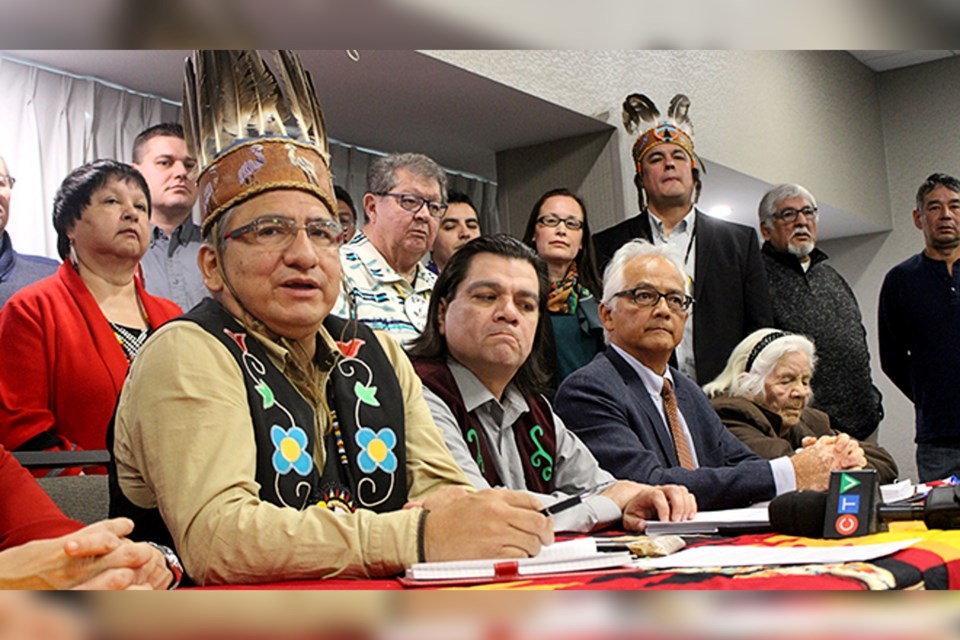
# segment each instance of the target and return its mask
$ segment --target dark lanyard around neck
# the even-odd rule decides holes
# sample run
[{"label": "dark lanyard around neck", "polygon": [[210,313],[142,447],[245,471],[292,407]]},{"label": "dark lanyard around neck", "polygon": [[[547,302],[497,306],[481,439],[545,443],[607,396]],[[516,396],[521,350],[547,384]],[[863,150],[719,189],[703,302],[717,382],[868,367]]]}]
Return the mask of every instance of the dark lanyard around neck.
[{"label": "dark lanyard around neck", "polygon": [[697,225],[694,225],[694,228],[691,233],[685,253],[684,262],[684,267],[686,267],[688,263],[690,254],[694,243],[697,229]]}]

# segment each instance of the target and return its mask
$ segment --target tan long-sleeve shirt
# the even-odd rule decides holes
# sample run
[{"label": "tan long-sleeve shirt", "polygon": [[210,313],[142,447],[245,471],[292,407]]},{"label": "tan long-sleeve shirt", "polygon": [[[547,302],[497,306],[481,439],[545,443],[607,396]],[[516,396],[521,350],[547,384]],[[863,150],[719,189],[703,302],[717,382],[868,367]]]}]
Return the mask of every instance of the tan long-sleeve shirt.
[{"label": "tan long-sleeve shirt", "polygon": [[[143,508],[158,507],[190,576],[200,584],[268,582],[308,578],[393,575],[417,560],[417,526],[421,509],[409,509],[381,515],[365,509],[343,515],[315,506],[299,511],[260,501],[256,474],[256,443],[242,373],[235,359],[216,338],[192,322],[175,322],[159,330],[140,352],[118,402],[114,448],[121,490],[130,501]],[[423,399],[421,383],[396,341],[378,332],[378,338],[394,367],[404,396],[408,497],[417,500],[443,485],[471,486],[447,449]],[[315,462],[323,469],[325,452],[321,443],[327,427],[324,410],[317,410]],[[258,334],[273,362],[282,370],[287,351]],[[322,328],[317,337],[333,349],[333,339]]]}]

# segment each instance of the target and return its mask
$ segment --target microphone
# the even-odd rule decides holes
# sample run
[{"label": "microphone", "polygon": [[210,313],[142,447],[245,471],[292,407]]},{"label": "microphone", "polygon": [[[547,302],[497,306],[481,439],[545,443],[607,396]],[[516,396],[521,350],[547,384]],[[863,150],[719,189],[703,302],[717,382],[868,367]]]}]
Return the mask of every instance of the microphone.
[{"label": "microphone", "polygon": [[818,538],[823,536],[824,523],[828,493],[808,490],[803,490],[786,493],[776,497],[769,503],[768,510],[771,529],[779,533],[810,538]]},{"label": "microphone", "polygon": [[[776,532],[810,538],[837,537],[829,535],[834,522],[833,517],[827,515],[829,492],[797,491],[777,496],[769,503],[769,516],[771,528]],[[924,503],[896,504],[879,504],[875,509],[875,513],[883,523],[910,520],[923,520],[929,529],[960,529],[960,485],[933,488],[929,493]],[[869,531],[854,532],[863,535],[885,529],[885,524],[871,526]]]}]

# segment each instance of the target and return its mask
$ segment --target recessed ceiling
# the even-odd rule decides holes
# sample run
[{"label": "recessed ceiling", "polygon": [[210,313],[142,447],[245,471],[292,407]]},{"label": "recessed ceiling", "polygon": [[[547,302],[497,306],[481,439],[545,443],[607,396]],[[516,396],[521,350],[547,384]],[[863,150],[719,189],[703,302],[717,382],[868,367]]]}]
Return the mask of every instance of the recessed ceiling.
[{"label": "recessed ceiling", "polygon": [[[416,151],[425,153],[446,167],[496,181],[496,151],[610,129],[610,125],[414,51],[359,50],[356,63],[345,51],[298,51],[306,68],[312,72],[328,126],[328,136],[343,142],[382,151]],[[104,81],[176,102],[181,101],[183,62],[190,52],[185,50],[141,51],[130,50],[68,51],[13,50],[0,52],[5,56]]]},{"label": "recessed ceiling", "polygon": [[848,52],[874,71],[881,72],[920,64],[958,55],[960,50],[852,50]]}]

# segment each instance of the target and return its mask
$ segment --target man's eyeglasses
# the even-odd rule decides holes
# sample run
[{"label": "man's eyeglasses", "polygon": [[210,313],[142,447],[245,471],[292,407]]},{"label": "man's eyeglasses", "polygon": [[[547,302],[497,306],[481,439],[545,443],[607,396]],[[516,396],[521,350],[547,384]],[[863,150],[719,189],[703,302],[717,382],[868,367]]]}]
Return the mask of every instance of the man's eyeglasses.
[{"label": "man's eyeglasses", "polygon": [[343,230],[339,223],[332,220],[320,219],[311,220],[301,225],[289,218],[276,216],[259,218],[246,225],[237,228],[225,234],[225,238],[234,239],[246,236],[249,241],[260,246],[271,248],[284,248],[290,245],[303,228],[306,232],[307,236],[314,248],[319,249],[337,248],[342,244]]},{"label": "man's eyeglasses", "polygon": [[409,213],[416,214],[426,205],[430,216],[436,218],[442,218],[447,210],[448,206],[446,203],[428,200],[415,194],[383,192],[373,194],[381,197],[388,196],[395,198],[400,207]]},{"label": "man's eyeglasses", "polygon": [[799,209],[789,208],[785,208],[780,211],[773,213],[773,217],[787,223],[793,223],[801,213],[807,218],[816,221],[818,217],[818,211],[817,207],[810,206],[806,206]]},{"label": "man's eyeglasses", "polygon": [[584,224],[583,221],[573,217],[561,218],[552,214],[547,214],[537,218],[537,223],[552,228],[556,227],[562,222],[569,230],[578,230],[582,229]]},{"label": "man's eyeglasses", "polygon": [[615,293],[614,297],[626,298],[632,301],[637,305],[641,307],[654,307],[659,303],[660,299],[665,299],[668,307],[671,311],[682,313],[686,312],[694,302],[694,298],[679,292],[670,292],[664,293],[648,286],[639,286],[632,289],[625,290]]},{"label": "man's eyeglasses", "polygon": [[16,181],[14,177],[9,175],[0,174],[0,188],[13,188]]}]

